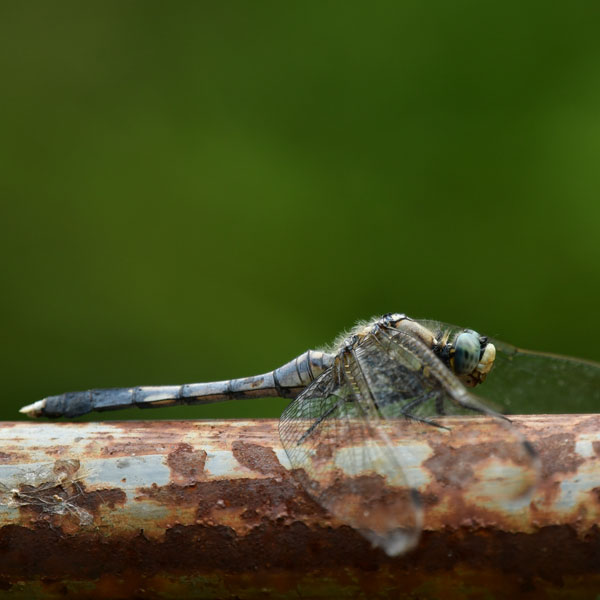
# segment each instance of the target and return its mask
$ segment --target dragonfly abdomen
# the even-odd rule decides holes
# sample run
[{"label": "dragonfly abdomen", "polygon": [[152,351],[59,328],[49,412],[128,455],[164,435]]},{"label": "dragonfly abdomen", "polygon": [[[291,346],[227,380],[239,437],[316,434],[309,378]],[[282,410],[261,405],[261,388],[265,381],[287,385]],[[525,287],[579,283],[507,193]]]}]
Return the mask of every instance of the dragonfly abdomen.
[{"label": "dragonfly abdomen", "polygon": [[72,392],[49,397],[22,408],[21,412],[33,417],[43,416],[50,417],[75,417],[94,411],[114,410],[134,407],[145,408],[171,406],[185,404],[202,404],[235,399],[249,399],[263,397],[274,397],[295,398],[306,386],[323,372],[333,361],[332,355],[318,351],[309,350],[275,370],[261,375],[215,382],[162,386],[143,386],[123,388],[96,389],[78,392]]}]

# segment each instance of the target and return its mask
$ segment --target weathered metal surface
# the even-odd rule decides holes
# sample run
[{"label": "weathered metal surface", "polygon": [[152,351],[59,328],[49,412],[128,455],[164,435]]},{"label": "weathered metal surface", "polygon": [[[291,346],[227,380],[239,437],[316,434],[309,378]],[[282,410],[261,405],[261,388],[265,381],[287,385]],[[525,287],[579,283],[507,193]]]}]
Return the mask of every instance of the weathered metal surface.
[{"label": "weathered metal surface", "polygon": [[[374,549],[354,530],[336,521],[310,499],[288,471],[285,454],[279,444],[276,421],[223,421],[63,423],[0,423],[0,594],[15,598],[294,598],[436,598],[525,597],[588,598],[600,585],[600,415],[517,416],[513,421],[540,453],[542,477],[535,494],[526,502],[497,502],[489,464],[480,458],[491,445],[502,444],[482,420],[471,418],[453,423],[452,434],[430,428],[427,434],[407,439],[400,432],[394,441],[402,448],[408,479],[417,483],[425,502],[424,532],[418,548],[409,554],[393,559]],[[448,468],[459,464],[468,472],[459,486],[443,476]]]}]

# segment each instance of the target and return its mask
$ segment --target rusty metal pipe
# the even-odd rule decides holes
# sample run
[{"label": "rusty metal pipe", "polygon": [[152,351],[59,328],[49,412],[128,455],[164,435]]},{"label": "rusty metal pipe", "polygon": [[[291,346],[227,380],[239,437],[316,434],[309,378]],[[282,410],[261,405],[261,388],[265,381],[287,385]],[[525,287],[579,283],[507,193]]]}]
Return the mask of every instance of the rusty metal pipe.
[{"label": "rusty metal pipe", "polygon": [[[394,559],[371,547],[356,531],[332,518],[304,492],[288,470],[286,456],[279,442],[276,420],[76,423],[0,423],[0,593],[15,598],[234,598],[417,597],[421,598],[538,597],[587,598],[600,587],[600,415],[514,416],[513,421],[536,448],[541,458],[542,478],[532,498],[527,502],[482,506],[461,489],[439,479],[433,471],[452,460],[468,460],[457,433],[455,444],[435,444],[435,433],[412,440],[413,469],[425,502],[424,531],[418,548],[406,555]],[[477,427],[477,444],[497,444],[485,422],[469,418],[464,426]]]}]

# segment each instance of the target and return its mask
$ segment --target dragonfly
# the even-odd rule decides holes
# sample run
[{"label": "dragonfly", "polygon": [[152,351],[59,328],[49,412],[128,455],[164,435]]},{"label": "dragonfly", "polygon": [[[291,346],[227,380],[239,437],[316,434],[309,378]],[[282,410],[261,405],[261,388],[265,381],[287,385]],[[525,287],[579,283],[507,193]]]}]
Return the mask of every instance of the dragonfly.
[{"label": "dragonfly", "polygon": [[[309,494],[338,520],[357,529],[367,540],[393,557],[412,549],[418,542],[423,524],[423,506],[410,475],[410,440],[419,435],[451,435],[454,424],[471,416],[482,418],[498,437],[500,450],[488,447],[489,456],[501,462],[495,472],[497,490],[503,490],[508,501],[528,497],[538,481],[539,461],[534,448],[504,413],[531,412],[528,407],[554,401],[575,411],[581,399],[600,401],[600,363],[524,350],[474,331],[436,321],[413,319],[403,314],[391,313],[359,324],[338,339],[329,350],[309,350],[271,372],[255,376],[209,383],[86,390],[48,397],[20,409],[30,417],[74,417],[91,412],[137,407],[143,408],[216,402],[232,399],[274,396],[293,399],[280,417],[279,434],[295,476]],[[465,465],[448,465],[443,477],[459,486],[465,482]],[[474,390],[485,389],[484,395],[475,394]]]}]

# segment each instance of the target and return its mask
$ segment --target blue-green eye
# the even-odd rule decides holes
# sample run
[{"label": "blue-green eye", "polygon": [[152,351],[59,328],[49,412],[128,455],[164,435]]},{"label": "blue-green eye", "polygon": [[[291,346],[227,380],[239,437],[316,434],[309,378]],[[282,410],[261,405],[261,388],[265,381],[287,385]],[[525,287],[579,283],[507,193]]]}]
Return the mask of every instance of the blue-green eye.
[{"label": "blue-green eye", "polygon": [[455,373],[459,375],[471,373],[477,366],[479,362],[481,346],[478,333],[472,330],[468,330],[457,336],[455,343],[454,366]]}]

